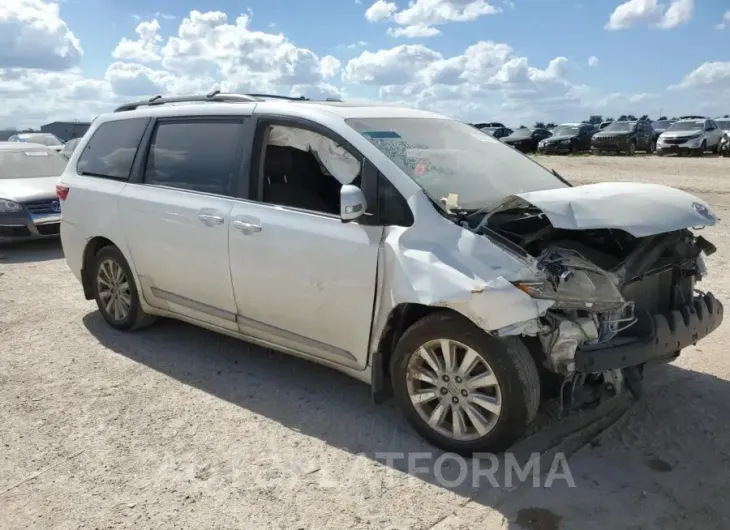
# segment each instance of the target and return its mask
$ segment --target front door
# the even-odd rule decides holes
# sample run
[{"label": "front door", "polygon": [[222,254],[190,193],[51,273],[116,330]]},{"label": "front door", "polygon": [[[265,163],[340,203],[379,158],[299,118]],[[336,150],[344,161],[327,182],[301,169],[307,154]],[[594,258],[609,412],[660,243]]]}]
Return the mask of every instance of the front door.
[{"label": "front door", "polygon": [[[256,180],[254,200],[237,202],[232,211],[229,231],[230,267],[241,333],[281,347],[355,369],[366,368],[377,279],[378,256],[383,230],[382,226],[367,226],[357,222],[343,223],[339,217],[339,190],[343,182],[355,183],[358,163],[353,155],[349,176],[336,175],[341,165],[328,167],[326,155],[341,148],[323,133],[305,132],[300,126],[284,127],[274,130],[261,121],[256,132],[257,138],[278,138],[275,148],[269,145],[265,157],[255,156],[252,177]],[[330,140],[329,147],[321,148]]]}]

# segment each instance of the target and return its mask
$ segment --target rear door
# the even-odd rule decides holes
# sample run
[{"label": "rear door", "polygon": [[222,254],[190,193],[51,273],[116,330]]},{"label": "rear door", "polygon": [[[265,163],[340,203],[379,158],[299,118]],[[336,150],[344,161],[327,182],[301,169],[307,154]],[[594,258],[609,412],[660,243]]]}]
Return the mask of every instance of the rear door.
[{"label": "rear door", "polygon": [[151,305],[231,330],[236,330],[236,310],[228,262],[228,230],[241,170],[244,118],[240,116],[230,117],[202,117],[159,119],[151,130],[149,145],[140,157],[134,177],[122,192],[120,201],[123,222],[131,255],[138,274],[145,298]]}]

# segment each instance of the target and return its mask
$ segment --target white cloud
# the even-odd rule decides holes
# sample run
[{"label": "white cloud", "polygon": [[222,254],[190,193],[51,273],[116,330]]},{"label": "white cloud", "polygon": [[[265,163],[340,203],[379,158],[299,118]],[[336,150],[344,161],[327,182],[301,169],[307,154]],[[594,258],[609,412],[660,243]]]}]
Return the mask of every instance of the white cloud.
[{"label": "white cloud", "polygon": [[412,0],[405,9],[399,10],[395,3],[384,0],[377,0],[365,13],[366,19],[372,22],[388,20],[393,22],[397,25],[388,29],[388,34],[395,37],[417,38],[432,37],[441,33],[435,26],[458,22],[468,22],[473,21],[483,16],[496,14],[501,12],[502,8],[492,5],[486,0]]},{"label": "white cloud", "polygon": [[83,54],[79,41],[59,15],[59,5],[41,0],[0,0],[0,68],[37,68],[45,70],[62,71],[78,65]]},{"label": "white cloud", "polygon": [[718,25],[717,23],[716,29],[721,30],[722,30],[730,26],[730,9],[724,13],[722,20]]},{"label": "white cloud", "polygon": [[710,90],[723,89],[730,90],[730,62],[706,62],[685,76],[679,84],[670,87],[671,90],[686,89],[705,89]]},{"label": "white cloud", "polygon": [[657,24],[658,29],[672,29],[689,22],[692,16],[694,8],[694,0],[672,0],[667,10],[664,14],[661,20]]},{"label": "white cloud", "polygon": [[691,19],[694,8],[694,0],[670,0],[668,4],[655,0],[628,0],[617,6],[610,16],[605,28],[609,30],[623,30],[639,24],[647,24],[663,30],[672,29],[687,23]]},{"label": "white cloud", "polygon": [[588,60],[588,66],[591,67],[596,67],[599,63],[599,59],[595,56],[591,56]]},{"label": "white cloud", "polygon": [[161,58],[159,53],[162,40],[158,33],[160,29],[160,25],[156,18],[151,21],[140,23],[135,30],[138,36],[137,40],[131,40],[123,37],[112,53],[113,58],[121,60],[128,60],[145,63],[159,61]]},{"label": "white cloud", "polygon": [[397,7],[395,3],[384,0],[378,0],[370,6],[365,12],[365,18],[371,22],[377,22],[389,19],[397,11]]}]

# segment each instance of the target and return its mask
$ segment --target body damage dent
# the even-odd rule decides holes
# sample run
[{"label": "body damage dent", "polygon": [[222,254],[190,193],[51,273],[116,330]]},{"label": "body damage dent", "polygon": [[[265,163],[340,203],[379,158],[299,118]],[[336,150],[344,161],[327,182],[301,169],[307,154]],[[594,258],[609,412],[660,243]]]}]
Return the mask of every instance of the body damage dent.
[{"label": "body damage dent", "polygon": [[391,311],[400,304],[411,303],[452,309],[462,314],[485,331],[499,335],[520,334],[525,327],[535,327],[538,319],[553,305],[555,301],[535,299],[513,285],[515,281],[541,281],[545,276],[538,269],[536,260],[528,256],[522,257],[507,252],[487,238],[465,229],[439,215],[430,223],[417,224],[409,228],[387,227],[383,238],[379,263],[382,268],[378,290],[379,294],[371,340],[371,351],[376,350]]}]

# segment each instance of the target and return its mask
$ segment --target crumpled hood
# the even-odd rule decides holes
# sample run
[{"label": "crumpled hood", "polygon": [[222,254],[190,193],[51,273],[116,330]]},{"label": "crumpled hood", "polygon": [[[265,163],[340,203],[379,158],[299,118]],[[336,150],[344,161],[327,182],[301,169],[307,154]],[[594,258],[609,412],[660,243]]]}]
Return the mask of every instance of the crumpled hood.
[{"label": "crumpled hood", "polygon": [[40,177],[36,178],[0,179],[0,198],[16,201],[29,201],[56,198],[56,189],[55,187],[60,177]]},{"label": "crumpled hood", "polygon": [[490,209],[489,215],[506,210],[531,205],[540,209],[555,228],[568,230],[621,229],[636,237],[644,237],[687,228],[714,225],[718,220],[707,203],[695,196],[675,188],[661,185],[624,182],[609,182],[523,193],[509,196]]}]

